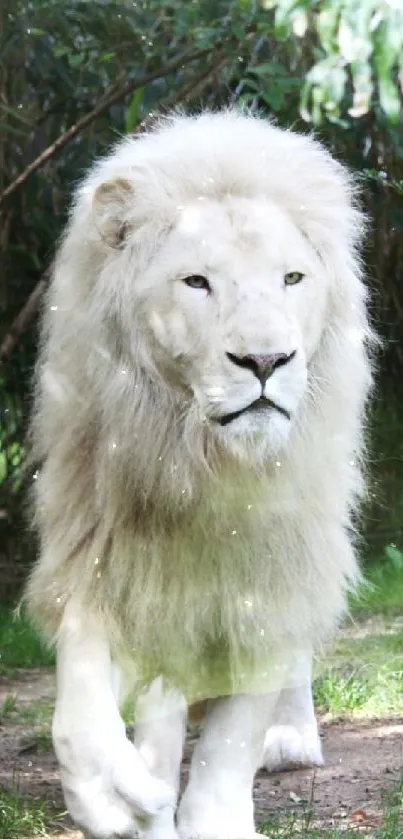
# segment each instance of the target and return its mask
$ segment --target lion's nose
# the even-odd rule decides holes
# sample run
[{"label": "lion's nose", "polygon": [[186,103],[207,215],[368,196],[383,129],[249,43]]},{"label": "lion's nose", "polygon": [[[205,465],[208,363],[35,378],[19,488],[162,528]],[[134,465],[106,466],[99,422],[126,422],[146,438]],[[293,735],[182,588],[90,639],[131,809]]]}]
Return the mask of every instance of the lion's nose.
[{"label": "lion's nose", "polygon": [[274,371],[276,369],[286,364],[295,357],[296,349],[289,354],[283,353],[251,354],[240,356],[229,352],[225,353],[231,362],[238,366],[251,370],[263,386]]}]

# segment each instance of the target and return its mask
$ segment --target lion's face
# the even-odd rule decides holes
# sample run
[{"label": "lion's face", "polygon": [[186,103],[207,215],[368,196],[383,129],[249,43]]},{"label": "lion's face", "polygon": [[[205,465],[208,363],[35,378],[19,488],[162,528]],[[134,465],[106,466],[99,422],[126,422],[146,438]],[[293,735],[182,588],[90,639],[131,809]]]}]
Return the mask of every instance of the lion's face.
[{"label": "lion's face", "polygon": [[261,446],[275,454],[287,439],[307,384],[307,367],[318,342],[323,324],[327,285],[325,268],[309,242],[280,208],[263,199],[228,198],[222,201],[199,200],[177,209],[176,223],[141,277],[133,283],[134,306],[141,315],[141,322],[156,365],[171,384],[196,402],[201,420],[230,447],[237,448],[244,443]]}]

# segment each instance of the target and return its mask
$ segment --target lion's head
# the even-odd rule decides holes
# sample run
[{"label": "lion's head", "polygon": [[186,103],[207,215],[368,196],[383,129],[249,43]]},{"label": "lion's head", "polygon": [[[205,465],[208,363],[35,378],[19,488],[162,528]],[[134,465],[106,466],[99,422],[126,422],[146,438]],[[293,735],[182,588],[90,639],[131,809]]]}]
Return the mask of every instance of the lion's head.
[{"label": "lion's head", "polygon": [[[175,470],[179,469],[187,493],[194,479],[195,464],[210,465],[218,450],[258,468],[293,449],[302,435],[311,435],[318,456],[318,435],[349,436],[338,448],[353,453],[360,441],[362,404],[367,390],[369,368],[364,347],[367,330],[365,295],[355,251],[362,231],[362,216],[354,205],[352,181],[346,172],[314,139],[278,129],[264,120],[232,111],[190,117],[173,116],[150,132],[121,142],[108,157],[97,163],[78,189],[70,223],[58,259],[48,305],[43,390],[50,397],[55,439],[60,446],[61,425],[70,413],[67,435],[77,426],[77,439],[96,437],[97,471],[105,469],[97,484],[102,487],[113,485],[113,473],[137,496],[150,497],[158,484],[166,498],[176,486]],[[319,416],[327,418],[319,429]]]},{"label": "lion's head", "polygon": [[[127,337],[130,343],[131,331],[140,327],[148,350],[159,373],[170,383],[179,400],[194,401],[201,419],[207,423],[210,431],[228,446],[248,440],[253,444],[265,442],[270,451],[276,451],[287,438],[307,384],[307,368],[320,339],[330,279],[314,247],[299,229],[289,213],[264,195],[246,197],[223,193],[218,195],[196,196],[171,209],[168,229],[156,244],[155,250],[136,278],[136,259],[128,266],[125,283],[131,283],[130,306],[125,318]],[[101,232],[116,188],[121,193],[123,183],[113,182],[95,192],[95,218]],[[126,227],[121,260],[128,259],[135,246],[136,233]],[[132,194],[127,181],[125,200],[135,205],[135,182]],[[119,258],[115,250],[113,256],[118,264]]]}]

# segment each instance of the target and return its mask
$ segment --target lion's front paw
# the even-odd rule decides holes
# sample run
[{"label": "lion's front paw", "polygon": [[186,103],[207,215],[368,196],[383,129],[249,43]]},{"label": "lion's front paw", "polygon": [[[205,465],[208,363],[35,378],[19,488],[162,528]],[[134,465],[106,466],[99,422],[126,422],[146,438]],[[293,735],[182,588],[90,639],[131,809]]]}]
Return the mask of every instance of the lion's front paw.
[{"label": "lion's front paw", "polygon": [[174,809],[171,807],[166,807],[158,815],[153,818],[147,826],[139,831],[139,839],[179,839],[175,824]]},{"label": "lion's front paw", "polygon": [[288,769],[323,765],[322,749],[316,723],[311,723],[298,727],[291,725],[274,725],[268,730],[265,740],[263,766],[270,772]]},{"label": "lion's front paw", "polygon": [[71,762],[72,755],[77,756],[77,746],[72,749],[60,748],[60,740],[56,747],[61,766],[61,779],[67,807],[73,819],[91,839],[114,839],[118,837],[130,839],[138,837],[140,827],[151,828],[153,821],[165,807],[174,807],[175,793],[165,782],[151,775],[136,748],[127,740],[122,742],[111,751],[97,750],[91,753],[83,748],[79,760]]},{"label": "lion's front paw", "polygon": [[178,831],[180,839],[255,839],[256,835],[253,816],[253,804],[251,795],[225,795],[225,799],[220,794],[220,786],[218,782],[216,788],[212,784],[212,790],[193,791],[189,797],[185,791],[178,813]]},{"label": "lion's front paw", "polygon": [[241,834],[239,830],[234,833],[233,832],[229,833],[227,828],[222,829],[219,833],[217,827],[214,833],[211,828],[208,833],[202,832],[197,828],[194,828],[190,831],[179,831],[180,839],[264,839],[264,835],[254,831],[251,833]]},{"label": "lion's front paw", "polygon": [[179,835],[180,839],[257,839],[261,836],[253,830],[244,831],[240,828],[230,827],[227,825],[221,825],[217,824],[204,825],[194,824],[182,825],[179,829]]}]

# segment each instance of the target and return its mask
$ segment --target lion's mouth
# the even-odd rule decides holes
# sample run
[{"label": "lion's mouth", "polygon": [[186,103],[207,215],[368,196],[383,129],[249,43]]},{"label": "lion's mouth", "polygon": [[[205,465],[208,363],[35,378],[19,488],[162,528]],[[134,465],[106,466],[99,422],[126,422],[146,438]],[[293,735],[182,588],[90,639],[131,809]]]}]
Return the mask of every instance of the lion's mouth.
[{"label": "lion's mouth", "polygon": [[225,426],[245,413],[260,412],[267,410],[276,410],[287,419],[291,421],[291,415],[286,409],[269,399],[264,397],[260,397],[242,409],[217,418],[217,422],[222,426]]}]

